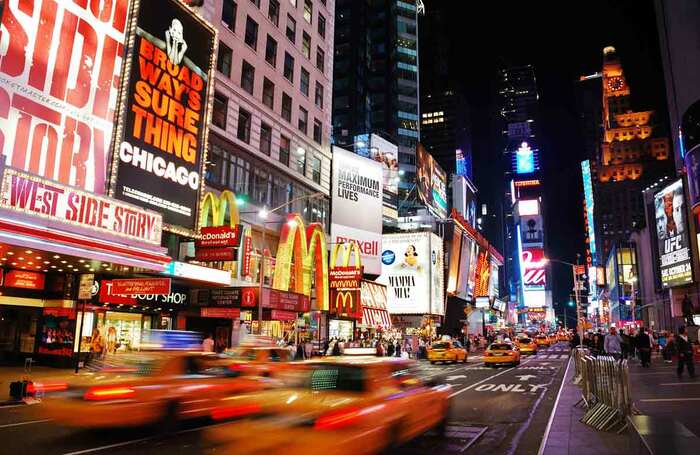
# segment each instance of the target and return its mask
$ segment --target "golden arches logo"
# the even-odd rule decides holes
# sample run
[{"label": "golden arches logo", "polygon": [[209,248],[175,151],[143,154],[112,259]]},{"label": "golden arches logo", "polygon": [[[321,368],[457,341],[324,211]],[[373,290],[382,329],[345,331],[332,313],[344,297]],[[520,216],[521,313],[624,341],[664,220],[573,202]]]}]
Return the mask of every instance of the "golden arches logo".
[{"label": "golden arches logo", "polygon": [[354,291],[337,291],[335,300],[334,305],[335,314],[341,315],[345,314],[349,315],[353,315],[357,313],[355,306],[355,301],[353,297],[353,293],[357,293]]},{"label": "golden arches logo", "polygon": [[303,220],[298,214],[288,214],[287,222],[283,225],[276,257],[276,264],[272,284],[272,288],[285,291],[291,291],[309,296],[311,295],[312,279],[311,274],[313,270],[316,293],[316,302],[313,309],[320,310],[328,310],[329,306],[328,266],[325,234],[320,223],[313,223],[305,227]]},{"label": "golden arches logo", "polygon": [[219,226],[223,226],[225,223],[227,209],[229,213],[229,225],[233,227],[241,222],[235,194],[229,190],[225,190],[218,196],[212,192],[207,192],[204,197],[201,208],[200,215],[200,227]]},{"label": "golden arches logo", "polygon": [[[353,241],[348,243],[337,243],[334,247],[331,254],[331,269],[337,266],[342,267],[349,267],[351,260],[354,256],[354,266],[357,270],[362,268],[359,245],[354,241]],[[341,255],[341,264],[338,266],[338,256]]]}]

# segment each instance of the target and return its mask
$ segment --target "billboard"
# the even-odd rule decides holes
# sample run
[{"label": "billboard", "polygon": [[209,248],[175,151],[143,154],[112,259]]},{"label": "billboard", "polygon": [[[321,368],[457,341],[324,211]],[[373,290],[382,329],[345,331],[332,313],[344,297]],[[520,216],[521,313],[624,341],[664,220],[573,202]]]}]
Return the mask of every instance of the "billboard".
[{"label": "billboard", "polygon": [[524,215],[520,217],[520,227],[522,235],[522,241],[523,245],[537,245],[542,246],[544,241],[543,226],[543,218],[539,215]]},{"label": "billboard", "polygon": [[381,164],[383,176],[383,216],[386,221],[392,222],[396,222],[398,218],[398,188],[399,176],[398,153],[398,146],[375,134],[355,135],[355,149],[357,154],[371,159]]},{"label": "billboard", "polygon": [[163,213],[164,224],[171,230],[193,234],[198,228],[197,211],[204,182],[202,178],[206,156],[206,143],[213,87],[212,80],[216,46],[216,31],[178,0],[151,0],[136,3],[129,24],[128,53],[123,77],[113,145],[113,158],[110,177],[110,196]]},{"label": "billboard", "polygon": [[520,263],[522,276],[522,282],[525,289],[544,289],[546,282],[545,272],[546,262],[543,248],[522,247],[522,250]]},{"label": "billboard", "polygon": [[122,61],[128,4],[127,0],[102,2],[38,0],[0,2],[2,18],[2,42],[0,46],[0,151],[8,165],[57,182],[99,194],[104,194],[108,154]]},{"label": "billboard", "polygon": [[514,173],[521,174],[528,174],[539,170],[539,164],[537,154],[538,150],[532,148],[528,142],[523,141],[519,145],[517,149],[512,152],[512,167]]},{"label": "billboard", "polygon": [[382,236],[383,191],[383,169],[380,163],[335,146],[333,151],[332,193],[331,238],[334,243],[342,243],[357,242],[361,253],[361,260],[367,274],[381,275],[381,264],[380,260]]},{"label": "billboard", "polygon": [[673,287],[689,283],[692,279],[691,261],[684,192],[682,180],[677,180],[654,195],[656,227],[659,251],[661,280],[664,287]]},{"label": "billboard", "polygon": [[392,314],[425,314],[444,315],[444,298],[443,285],[444,275],[442,241],[437,235],[427,232],[405,234],[388,234],[383,236],[382,273],[377,282],[387,286],[387,303],[388,311]]},{"label": "billboard", "polygon": [[477,210],[476,203],[476,189],[468,178],[460,175],[453,176],[452,185],[453,207],[472,226],[476,226],[476,214]]},{"label": "billboard", "polygon": [[440,218],[446,218],[448,214],[446,186],[446,175],[444,171],[433,158],[425,149],[422,144],[418,143],[416,151],[417,187],[418,194],[420,199],[434,215]]},{"label": "billboard", "polygon": [[584,195],[584,205],[588,248],[592,259],[592,265],[597,265],[597,252],[595,231],[594,210],[594,200],[591,173],[590,161],[586,160],[581,162],[582,176]]}]

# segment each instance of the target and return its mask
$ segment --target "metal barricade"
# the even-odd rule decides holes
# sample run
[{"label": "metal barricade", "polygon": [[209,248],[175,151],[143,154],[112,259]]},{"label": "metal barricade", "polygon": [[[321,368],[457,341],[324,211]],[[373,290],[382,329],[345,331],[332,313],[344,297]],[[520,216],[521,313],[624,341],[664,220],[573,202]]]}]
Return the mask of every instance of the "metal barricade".
[{"label": "metal barricade", "polygon": [[581,388],[582,398],[576,405],[582,404],[587,410],[582,418],[581,422],[599,430],[606,431],[617,429],[621,432],[627,425],[627,417],[634,412],[629,385],[629,372],[628,365],[626,360],[619,361],[609,356],[592,357],[586,349],[577,348],[573,354],[576,371],[575,381]]}]

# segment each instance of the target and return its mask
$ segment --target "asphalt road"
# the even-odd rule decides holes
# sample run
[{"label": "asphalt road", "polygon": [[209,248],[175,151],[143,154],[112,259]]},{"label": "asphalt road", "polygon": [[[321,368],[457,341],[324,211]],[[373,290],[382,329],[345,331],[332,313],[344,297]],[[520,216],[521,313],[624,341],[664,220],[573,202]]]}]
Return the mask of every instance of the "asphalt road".
[{"label": "asphalt road", "polygon": [[[428,434],[395,452],[409,455],[428,453],[536,454],[545,429],[568,361],[568,348],[563,342],[531,357],[525,357],[518,367],[485,367],[480,357],[472,356],[467,364],[449,365],[431,365],[425,361],[420,364],[420,376],[439,382],[449,383],[453,388],[449,424],[446,439]],[[41,404],[0,407],[0,454],[19,454],[23,455],[44,454],[152,454],[219,453],[203,435],[204,422],[192,422],[174,434],[165,435],[154,429],[89,432],[64,428],[42,416]]]}]

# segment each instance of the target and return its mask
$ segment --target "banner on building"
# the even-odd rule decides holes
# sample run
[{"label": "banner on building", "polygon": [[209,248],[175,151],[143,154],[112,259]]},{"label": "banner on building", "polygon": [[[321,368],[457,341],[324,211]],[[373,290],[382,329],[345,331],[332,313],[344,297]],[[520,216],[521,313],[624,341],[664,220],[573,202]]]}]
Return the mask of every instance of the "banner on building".
[{"label": "banner on building", "polygon": [[179,0],[148,0],[134,3],[129,24],[127,70],[123,76],[112,152],[113,156],[110,178],[110,194],[115,197],[162,213],[166,227],[174,231],[194,235],[198,227],[197,213],[202,189],[208,127],[213,89],[212,77],[216,52],[216,33],[214,28],[196,15]]},{"label": "banner on building", "polygon": [[445,172],[425,149],[423,145],[419,143],[416,149],[416,185],[419,198],[434,215],[442,219],[446,218],[448,214],[447,197],[446,188],[447,188]]},{"label": "banner on building", "polygon": [[373,160],[381,165],[383,179],[382,183],[383,191],[383,220],[394,224],[398,217],[398,186],[399,176],[398,153],[398,146],[376,134],[364,134],[355,136],[355,149],[358,155],[369,158]]},{"label": "banner on building", "polygon": [[99,194],[104,194],[107,163],[124,48],[128,0],[96,1],[14,0],[0,2],[2,17],[2,45],[0,51],[0,152],[8,165],[61,183]]},{"label": "banner on building", "polygon": [[338,147],[333,147],[332,197],[331,228],[331,240],[337,244],[355,241],[360,249],[362,263],[367,274],[377,275],[381,274],[381,263],[380,259],[382,236],[383,188],[383,175],[382,164]]},{"label": "banner on building", "polygon": [[674,287],[692,282],[692,271],[687,220],[683,184],[682,180],[677,180],[663,189],[654,196],[657,235],[659,252],[661,281],[664,287]]}]

